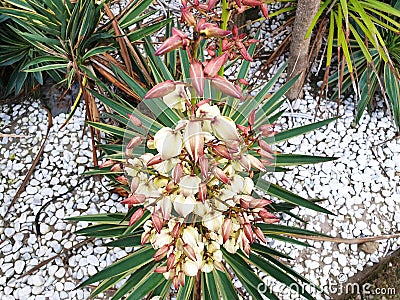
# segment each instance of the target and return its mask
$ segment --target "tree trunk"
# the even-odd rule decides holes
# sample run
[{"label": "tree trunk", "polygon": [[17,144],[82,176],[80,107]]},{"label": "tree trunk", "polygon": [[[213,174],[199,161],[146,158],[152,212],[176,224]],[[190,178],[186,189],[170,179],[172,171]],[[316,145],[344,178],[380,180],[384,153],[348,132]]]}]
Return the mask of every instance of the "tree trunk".
[{"label": "tree trunk", "polygon": [[308,58],[309,54],[310,38],[305,39],[306,34],[320,6],[321,2],[320,0],[298,0],[295,20],[293,25],[292,38],[290,48],[290,53],[288,65],[288,80],[301,73],[300,77],[291,88],[286,95],[291,101],[302,97],[302,89],[304,82],[306,73],[309,63]]},{"label": "tree trunk", "polygon": [[194,286],[194,293],[193,300],[200,300],[202,299],[201,294],[202,287],[201,284],[201,271],[199,271],[195,279]]}]

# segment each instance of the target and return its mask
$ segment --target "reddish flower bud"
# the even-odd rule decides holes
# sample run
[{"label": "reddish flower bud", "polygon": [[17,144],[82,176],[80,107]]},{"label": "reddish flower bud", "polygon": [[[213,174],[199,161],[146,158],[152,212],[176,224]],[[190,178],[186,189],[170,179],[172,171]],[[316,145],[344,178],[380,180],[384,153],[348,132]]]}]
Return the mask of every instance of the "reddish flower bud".
[{"label": "reddish flower bud", "polygon": [[128,114],[127,116],[129,117],[130,122],[134,125],[138,127],[141,127],[142,125],[142,123],[139,118],[138,118],[132,114]]},{"label": "reddish flower bud", "polygon": [[173,176],[174,182],[175,184],[179,183],[180,180],[182,176],[183,172],[182,164],[178,164],[174,167],[173,172]]},{"label": "reddish flower bud", "polygon": [[136,176],[131,179],[130,192],[133,193],[136,191],[139,185],[140,181],[139,177]]},{"label": "reddish flower bud", "polygon": [[160,154],[157,155],[152,158],[147,162],[147,166],[150,167],[150,166],[158,164],[162,162],[163,161]]},{"label": "reddish flower bud", "polygon": [[223,243],[225,243],[228,239],[231,233],[232,229],[232,220],[230,218],[226,218],[223,223],[222,228]]},{"label": "reddish flower bud", "polygon": [[179,48],[183,46],[183,38],[177,35],[173,35],[165,40],[157,50],[156,49],[155,55],[160,56],[158,55],[162,55],[171,51]]},{"label": "reddish flower bud", "polygon": [[199,161],[198,163],[201,173],[201,174],[206,180],[209,176],[208,172],[209,168],[209,162],[207,158],[203,155],[199,157]]},{"label": "reddish flower bud", "polygon": [[219,0],[209,0],[208,3],[207,10],[210,11],[215,5],[218,1]]},{"label": "reddish flower bud", "polygon": [[207,37],[224,37],[230,34],[231,32],[232,31],[224,30],[222,29],[215,24],[211,23],[204,23],[200,25],[202,26],[196,26],[198,27],[198,31],[200,34],[204,34]]},{"label": "reddish flower bud", "polygon": [[216,76],[212,79],[211,83],[215,86],[215,88],[229,96],[231,96],[235,98],[242,99],[242,93],[230,82],[226,79],[220,76]]},{"label": "reddish flower bud", "polygon": [[187,25],[191,26],[195,26],[196,24],[196,20],[192,13],[190,12],[189,8],[181,8],[181,22],[185,22]]},{"label": "reddish flower bud", "polygon": [[228,59],[228,55],[227,53],[223,53],[223,54],[219,56],[214,58],[208,62],[204,69],[204,73],[211,77],[212,77],[216,76],[221,68],[226,62]]},{"label": "reddish flower bud", "polygon": [[166,273],[168,270],[166,266],[160,266],[162,267],[157,267],[154,271],[154,272],[159,273]]},{"label": "reddish flower bud", "polygon": [[154,227],[158,233],[160,233],[162,228],[164,224],[163,220],[160,217],[158,213],[154,213],[151,215],[151,219]]},{"label": "reddish flower bud", "polygon": [[207,187],[206,183],[201,183],[199,188],[199,192],[198,196],[202,203],[204,204],[207,198]]},{"label": "reddish flower bud", "polygon": [[272,149],[268,143],[263,140],[259,139],[261,140],[258,140],[258,143],[261,149],[271,154],[273,154],[274,153]]},{"label": "reddish flower bud", "polygon": [[227,159],[232,159],[232,157],[228,149],[225,145],[221,144],[217,144],[219,145],[213,145],[212,148],[215,153],[220,156]]},{"label": "reddish flower bud", "polygon": [[197,61],[193,61],[190,66],[190,72],[191,80],[192,84],[198,95],[198,96],[202,97],[204,93],[204,83],[205,85],[203,68],[201,63]]},{"label": "reddish flower bud", "polygon": [[115,165],[111,167],[110,171],[113,172],[121,172],[122,170],[121,165],[119,164],[115,164]]},{"label": "reddish flower bud", "polygon": [[144,99],[157,98],[163,97],[175,91],[176,86],[175,82],[171,80],[168,80],[158,84],[148,91],[144,97]]},{"label": "reddish flower bud", "polygon": [[175,261],[175,254],[173,253],[171,253],[168,258],[167,261],[167,270],[168,272],[171,268],[172,269],[173,266]]},{"label": "reddish flower bud", "polygon": [[173,228],[171,232],[171,236],[176,239],[179,237],[181,229],[181,225],[180,223],[176,223]]},{"label": "reddish flower bud", "polygon": [[242,42],[238,42],[236,43],[240,53],[245,60],[250,61],[251,61],[252,63],[253,59],[248,52],[246,48]]},{"label": "reddish flower bud", "polygon": [[232,36],[233,40],[237,40],[239,33],[238,28],[235,24],[232,29]]},{"label": "reddish flower bud", "polygon": [[267,158],[273,160],[274,158],[274,156],[270,154],[270,153],[263,150],[264,149],[261,149],[257,150],[257,153],[262,157]]},{"label": "reddish flower bud", "polygon": [[129,183],[128,179],[124,176],[122,175],[115,178],[119,183],[120,183],[124,185],[128,185]]},{"label": "reddish flower bud", "polygon": [[141,238],[141,245],[143,245],[149,242],[151,233],[150,232],[149,230],[148,232],[144,233]]},{"label": "reddish flower bud", "polygon": [[262,4],[261,6],[261,10],[264,17],[267,19],[269,18],[268,5],[266,4]]},{"label": "reddish flower bud", "polygon": [[144,209],[142,208],[140,208],[134,212],[130,219],[129,226],[131,226],[137,222],[144,214]]},{"label": "reddish flower bud", "polygon": [[239,78],[238,80],[240,84],[242,84],[248,86],[249,84],[250,83],[246,80],[242,78]]},{"label": "reddish flower bud", "polygon": [[271,203],[272,203],[272,201],[264,199],[253,199],[253,200],[249,202],[250,209],[251,208],[262,208]]},{"label": "reddish flower bud", "polygon": [[260,6],[264,3],[258,0],[241,0],[242,4],[244,5],[253,7]]},{"label": "reddish flower bud", "polygon": [[248,118],[248,123],[250,126],[254,126],[255,122],[256,109],[254,109],[250,114]]},{"label": "reddish flower bud", "polygon": [[163,246],[157,250],[153,257],[155,261],[159,261],[160,260],[166,255],[169,250],[170,245],[165,245]]},{"label": "reddish flower bud", "polygon": [[131,196],[127,198],[122,201],[121,200],[121,204],[125,204],[132,205],[142,204],[146,199],[146,196],[142,194],[137,194],[135,195],[131,195]]},{"label": "reddish flower bud", "polygon": [[251,224],[247,223],[243,225],[243,230],[246,237],[250,243],[253,243],[254,241],[254,236],[253,236],[254,234],[252,229]]},{"label": "reddish flower bud", "polygon": [[142,143],[143,140],[141,136],[137,136],[133,138],[132,138],[129,143],[128,143],[126,147],[128,148],[126,149],[133,149]]},{"label": "reddish flower bud", "polygon": [[173,281],[174,288],[177,290],[179,287],[179,283],[178,276],[174,276]]},{"label": "reddish flower bud", "polygon": [[196,257],[195,253],[193,249],[190,245],[186,244],[183,246],[183,250],[186,256],[190,259],[194,261],[196,261]]},{"label": "reddish flower bud", "polygon": [[213,170],[216,177],[221,181],[226,184],[229,184],[230,181],[226,174],[219,168],[217,167],[216,166]]},{"label": "reddish flower bud", "polygon": [[266,243],[266,240],[264,235],[261,229],[260,228],[255,226],[253,230],[256,236],[264,243]]},{"label": "reddish flower bud", "polygon": [[185,276],[183,272],[181,270],[178,275],[178,281],[181,287],[182,285],[182,288],[185,284]]},{"label": "reddish flower bud", "polygon": [[244,199],[240,199],[240,204],[243,209],[247,210],[249,207],[249,202],[245,201]]},{"label": "reddish flower bud", "polygon": [[101,164],[100,164],[99,168],[101,168],[99,169],[109,167],[114,165],[116,163],[112,160],[108,160],[106,161]]}]

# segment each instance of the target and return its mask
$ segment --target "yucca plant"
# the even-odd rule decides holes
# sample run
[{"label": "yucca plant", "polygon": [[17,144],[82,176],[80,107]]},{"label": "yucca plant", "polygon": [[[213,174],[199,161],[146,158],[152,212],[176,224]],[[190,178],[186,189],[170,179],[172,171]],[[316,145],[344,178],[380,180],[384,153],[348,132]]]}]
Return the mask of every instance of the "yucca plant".
[{"label": "yucca plant", "polygon": [[[270,182],[268,178],[272,172],[284,172],[290,166],[329,161],[333,158],[304,155],[285,155],[271,149],[274,144],[322,127],[334,120],[330,119],[278,133],[274,131],[273,123],[282,115],[283,96],[297,78],[288,82],[273,94],[266,97],[285,69],[282,69],[252,97],[243,92],[256,41],[238,33],[236,27],[228,28],[231,15],[238,7],[236,1],[223,1],[221,11],[217,1],[210,2],[208,6],[183,2],[182,17],[185,25],[193,28],[193,36],[187,34],[178,27],[168,28],[165,42],[155,49],[149,40],[145,41],[145,54],[156,83],[149,91],[118,67],[113,69],[130,89],[143,100],[137,109],[113,93],[107,95],[93,90],[93,95],[114,112],[104,114],[105,119],[112,119],[116,125],[90,121],[91,126],[106,133],[110,143],[98,146],[104,151],[106,159],[102,165],[88,174],[109,176],[113,185],[126,193],[126,199],[122,201],[130,208],[126,214],[105,214],[74,217],[69,220],[97,223],[75,232],[79,235],[115,239],[106,245],[118,247],[134,247],[132,253],[83,282],[81,287],[102,281],[92,293],[92,298],[122,280],[127,279],[111,298],[141,299],[158,296],[164,300],[173,292],[178,299],[239,299],[244,292],[233,287],[232,280],[236,276],[252,299],[262,299],[262,295],[277,299],[272,291],[265,288],[259,272],[267,274],[291,288],[311,283],[280,260],[291,258],[267,245],[267,237],[299,245],[308,245],[293,238],[298,235],[309,236],[322,234],[278,223],[283,212],[299,219],[291,211],[294,207],[301,206],[323,213],[331,213],[313,201],[308,200]],[[228,81],[223,75],[224,67],[239,57],[243,60],[235,82]],[[312,295],[302,289],[298,289],[304,298],[313,299]],[[203,20],[206,10],[212,18]],[[253,6],[263,6],[262,2],[252,2]],[[215,23],[216,16],[220,17],[221,22]],[[205,50],[211,56],[205,57]]]},{"label": "yucca plant", "polygon": [[[399,23],[400,17],[393,18],[394,23],[390,23],[385,17],[378,15],[377,17],[381,24],[396,27],[397,33],[383,26],[378,27],[378,31],[386,48],[387,61],[381,56],[378,49],[361,34],[362,39],[366,41],[362,48],[352,40],[350,42],[350,47],[352,54],[351,59],[355,70],[357,85],[356,93],[358,102],[357,101],[355,122],[358,123],[367,107],[373,108],[374,104],[372,103],[377,91],[380,90],[386,102],[392,113],[394,122],[399,132],[400,128],[400,108],[399,104],[400,92],[400,72],[400,48]],[[352,85],[349,67],[345,67],[343,74],[343,85],[342,89],[343,93],[355,92]],[[329,79],[328,85],[335,85],[339,82],[340,73],[336,71]],[[400,9],[400,1],[394,0],[390,3],[394,9]],[[338,96],[338,91],[331,96],[334,98]]]}]

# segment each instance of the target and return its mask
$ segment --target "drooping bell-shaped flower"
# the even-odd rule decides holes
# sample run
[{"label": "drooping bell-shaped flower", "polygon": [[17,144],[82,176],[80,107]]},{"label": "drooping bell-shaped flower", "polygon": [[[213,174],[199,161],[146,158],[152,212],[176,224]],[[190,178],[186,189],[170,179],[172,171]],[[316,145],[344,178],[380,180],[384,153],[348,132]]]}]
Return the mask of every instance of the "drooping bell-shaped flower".
[{"label": "drooping bell-shaped flower", "polygon": [[165,104],[170,108],[176,109],[181,111],[185,111],[186,109],[186,99],[189,99],[185,90],[185,86],[182,84],[176,84],[176,89],[172,92],[166,95],[162,98]]},{"label": "drooping bell-shaped flower", "polygon": [[193,261],[189,259],[186,259],[182,266],[182,269],[185,274],[185,275],[189,276],[193,276],[192,277],[197,275],[198,271],[199,270],[197,265],[196,262]]},{"label": "drooping bell-shaped flower", "polygon": [[236,126],[233,120],[226,116],[215,116],[211,122],[211,126],[214,134],[218,139],[228,142],[231,141],[239,141],[239,136],[237,131]]},{"label": "drooping bell-shaped flower", "polygon": [[167,127],[164,127],[157,132],[154,137],[154,144],[162,159],[166,160],[176,156],[180,154],[182,150],[182,146],[183,140],[182,136],[179,132]]},{"label": "drooping bell-shaped flower", "polygon": [[196,201],[194,197],[195,196],[188,196],[186,197],[181,194],[178,194],[174,199],[174,203],[173,203],[175,211],[181,216],[185,218],[186,217],[191,213],[192,213],[195,207]]},{"label": "drooping bell-shaped flower", "polygon": [[193,195],[197,193],[201,184],[201,180],[198,176],[194,175],[186,175],[181,178],[179,185],[182,191],[182,194],[185,196]]}]

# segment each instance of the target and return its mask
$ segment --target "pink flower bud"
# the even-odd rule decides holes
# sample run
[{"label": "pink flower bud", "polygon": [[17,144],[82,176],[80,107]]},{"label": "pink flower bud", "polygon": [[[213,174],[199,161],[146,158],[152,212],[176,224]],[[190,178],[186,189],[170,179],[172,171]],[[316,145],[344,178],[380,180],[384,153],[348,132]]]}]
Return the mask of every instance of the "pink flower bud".
[{"label": "pink flower bud", "polygon": [[181,270],[178,275],[178,281],[181,287],[182,285],[182,288],[185,284],[185,275]]},{"label": "pink flower bud", "polygon": [[254,227],[254,232],[259,239],[264,243],[266,243],[266,240],[264,235],[262,231],[259,227]]},{"label": "pink flower bud", "polygon": [[143,233],[141,237],[141,245],[143,245],[149,242],[151,233],[150,231]]},{"label": "pink flower bud", "polygon": [[193,249],[190,245],[186,244],[183,246],[183,250],[186,256],[190,259],[194,261],[196,261],[196,257],[195,253]]},{"label": "pink flower bud", "polygon": [[249,61],[253,61],[253,59],[250,55],[245,47],[242,42],[237,42],[236,44],[238,48],[240,53],[245,60]]},{"label": "pink flower bud", "polygon": [[205,183],[201,183],[199,188],[199,192],[198,196],[201,202],[204,204],[207,198],[207,185]]},{"label": "pink flower bud", "polygon": [[199,97],[202,97],[204,93],[204,85],[205,85],[203,68],[201,63],[197,61],[193,61],[190,65],[190,70],[191,82]]},{"label": "pink flower bud", "polygon": [[131,226],[137,222],[144,214],[144,209],[142,208],[140,208],[134,212],[130,219],[129,226]]},{"label": "pink flower bud", "polygon": [[242,84],[248,86],[249,84],[250,83],[246,80],[242,78],[239,78],[238,80],[240,84]]},{"label": "pink flower bud", "polygon": [[163,246],[157,250],[153,257],[155,261],[159,261],[160,260],[166,255],[169,250],[169,245],[165,245]]},{"label": "pink flower bud", "polygon": [[252,155],[250,154],[247,155],[247,156],[251,164],[251,166],[261,171],[265,171],[266,170],[264,166],[259,159],[258,159]]},{"label": "pink flower bud", "polygon": [[269,18],[268,5],[266,4],[262,4],[261,6],[261,10],[264,17],[267,19]]},{"label": "pink flower bud", "polygon": [[208,3],[207,10],[210,11],[211,11],[211,10],[215,5],[218,1],[219,0],[209,0]]},{"label": "pink flower bud", "polygon": [[168,258],[167,261],[167,265],[166,267],[168,272],[171,268],[172,269],[173,266],[175,262],[175,254],[173,253],[171,253]]},{"label": "pink flower bud", "polygon": [[179,48],[183,46],[184,43],[182,37],[181,37],[177,35],[173,35],[165,40],[157,50],[156,49],[155,55],[160,56],[158,55],[162,55],[171,51]]},{"label": "pink flower bud", "polygon": [[254,126],[255,122],[256,109],[254,109],[250,114],[248,118],[248,123],[250,126]]},{"label": "pink flower bud", "polygon": [[160,266],[162,267],[158,267],[153,271],[156,273],[162,273],[160,274],[165,273],[168,271],[167,266]]},{"label": "pink flower bud", "polygon": [[160,154],[159,154],[155,156],[148,161],[147,164],[148,167],[161,163],[163,161]]},{"label": "pink flower bud", "polygon": [[260,6],[263,4],[261,1],[257,0],[241,0],[242,4],[244,5],[253,7]]},{"label": "pink flower bud", "polygon": [[216,77],[212,78],[211,82],[215,87],[215,88],[229,96],[231,96],[235,98],[242,99],[243,97],[241,91],[240,91],[230,82],[226,79],[220,76],[214,76]]},{"label": "pink flower bud", "polygon": [[124,176],[119,176],[115,178],[118,182],[124,185],[128,185],[129,183],[128,179]]},{"label": "pink flower bud", "polygon": [[226,218],[223,223],[222,228],[223,243],[225,243],[228,239],[232,231],[232,220],[230,218]]},{"label": "pink flower bud", "polygon": [[249,202],[248,202],[241,198],[240,200],[240,204],[243,209],[247,210],[249,207]]},{"label": "pink flower bud", "polygon": [[235,0],[237,6],[240,8],[242,7],[241,0]]},{"label": "pink flower bud", "polygon": [[158,213],[154,213],[151,215],[151,219],[154,227],[158,233],[160,233],[164,223],[162,219],[160,217]]},{"label": "pink flower bud", "polygon": [[232,31],[224,30],[222,29],[215,24],[211,23],[204,23],[200,26],[196,26],[198,27],[198,31],[200,34],[204,34],[207,37],[224,37],[230,34],[231,32]]},{"label": "pink flower bud", "polygon": [[174,276],[173,281],[174,288],[177,290],[179,287],[179,281],[178,276]]},{"label": "pink flower bud", "polygon": [[171,236],[176,239],[179,237],[181,230],[181,225],[180,223],[176,223],[173,228],[171,232]]},{"label": "pink flower bud", "polygon": [[137,136],[133,138],[132,138],[129,143],[128,143],[126,147],[128,148],[126,149],[133,149],[142,143],[143,139],[141,138],[143,137]]},{"label": "pink flower bud", "polygon": [[100,164],[99,168],[101,168],[99,169],[109,167],[114,165],[116,163],[112,160],[108,160],[106,161],[101,164]]},{"label": "pink flower bud", "polygon": [[140,178],[136,176],[131,179],[130,191],[131,193],[135,193],[135,191],[136,191],[138,187],[140,182]]},{"label": "pink flower bud", "polygon": [[132,205],[142,204],[146,199],[146,196],[142,194],[137,194],[135,195],[131,195],[131,196],[127,198],[122,201],[121,200],[121,204],[125,204]]},{"label": "pink flower bud", "polygon": [[187,25],[191,26],[195,26],[196,24],[196,20],[193,15],[190,11],[189,8],[183,7],[185,8],[181,8],[181,22],[185,22]]},{"label": "pink flower bud", "polygon": [[254,234],[252,229],[251,224],[247,223],[243,225],[243,230],[245,234],[246,237],[250,243],[253,243],[254,241],[254,236],[253,236]]},{"label": "pink flower bud", "polygon": [[186,149],[195,163],[197,163],[200,156],[202,156],[204,152],[204,135],[202,131],[201,122],[197,121],[190,120],[187,124],[185,129],[184,136],[184,144]]},{"label": "pink flower bud", "polygon": [[201,174],[206,180],[209,176],[208,172],[209,170],[209,162],[207,158],[203,155],[199,157],[199,161],[198,163],[201,173]]},{"label": "pink flower bud", "polygon": [[148,91],[144,97],[144,99],[156,98],[160,98],[165,96],[173,92],[176,88],[176,84],[175,82],[171,80],[168,80],[158,84]]},{"label": "pink flower bud", "polygon": [[138,118],[132,114],[128,114],[129,119],[132,124],[138,127],[141,127],[142,125],[142,123],[139,118]]},{"label": "pink flower bud", "polygon": [[271,203],[272,203],[272,201],[264,199],[253,199],[253,200],[249,202],[250,209],[251,208],[262,208]]},{"label": "pink flower bud", "polygon": [[270,154],[270,153],[263,150],[264,149],[261,149],[257,150],[257,152],[261,157],[266,158],[273,160],[274,158],[274,156]]},{"label": "pink flower bud", "polygon": [[110,171],[113,172],[121,172],[122,170],[121,165],[119,164],[115,164],[115,165],[111,167]]},{"label": "pink flower bud", "polygon": [[263,140],[259,139],[261,140],[258,140],[258,143],[261,149],[271,154],[273,154],[274,153],[272,149],[268,143]]},{"label": "pink flower bud", "polygon": [[212,77],[216,76],[221,68],[226,62],[228,59],[228,55],[227,53],[223,53],[223,54],[219,56],[214,58],[208,62],[204,69],[204,73],[211,77]]},{"label": "pink flower bud", "polygon": [[182,164],[178,164],[174,167],[173,172],[173,176],[174,182],[175,184],[179,183],[180,180],[182,176],[183,172]]},{"label": "pink flower bud", "polygon": [[235,41],[237,39],[239,34],[238,28],[235,24],[232,29],[232,37]]},{"label": "pink flower bud", "polygon": [[232,157],[227,147],[221,144],[217,144],[219,145],[213,145],[212,148],[215,153],[220,156],[227,159],[232,159]]},{"label": "pink flower bud", "polygon": [[226,184],[230,184],[228,183],[230,182],[228,177],[227,176],[220,168],[216,167],[215,167],[213,171],[214,171],[215,176],[221,181]]}]

